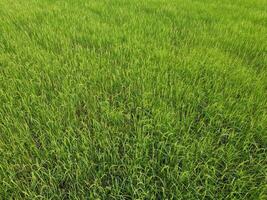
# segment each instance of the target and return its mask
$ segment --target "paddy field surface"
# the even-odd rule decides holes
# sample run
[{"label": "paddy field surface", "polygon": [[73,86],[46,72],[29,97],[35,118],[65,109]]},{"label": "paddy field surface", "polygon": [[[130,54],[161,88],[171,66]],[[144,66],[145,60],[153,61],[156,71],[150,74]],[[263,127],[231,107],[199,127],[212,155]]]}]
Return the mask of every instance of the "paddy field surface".
[{"label": "paddy field surface", "polygon": [[261,0],[87,0],[0,0],[0,199],[203,199],[267,199],[267,10],[267,0]]}]

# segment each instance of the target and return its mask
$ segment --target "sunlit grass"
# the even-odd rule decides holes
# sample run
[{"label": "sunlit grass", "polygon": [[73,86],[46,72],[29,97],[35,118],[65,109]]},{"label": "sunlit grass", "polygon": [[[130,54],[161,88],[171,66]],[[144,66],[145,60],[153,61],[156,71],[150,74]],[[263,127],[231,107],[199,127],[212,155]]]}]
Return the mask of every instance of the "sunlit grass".
[{"label": "sunlit grass", "polygon": [[267,5],[266,0],[224,0],[220,1],[204,0],[135,0],[131,1],[123,0],[67,0],[63,1],[41,0],[0,0],[0,199],[178,199],[267,199],[266,177],[267,167],[266,149],[267,141]]}]

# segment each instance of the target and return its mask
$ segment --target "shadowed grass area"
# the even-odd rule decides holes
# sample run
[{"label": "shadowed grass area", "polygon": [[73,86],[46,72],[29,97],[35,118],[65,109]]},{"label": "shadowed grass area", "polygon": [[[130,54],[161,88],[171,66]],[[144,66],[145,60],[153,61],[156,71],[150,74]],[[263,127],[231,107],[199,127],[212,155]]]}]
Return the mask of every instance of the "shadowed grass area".
[{"label": "shadowed grass area", "polygon": [[210,0],[135,0],[131,1],[123,0],[67,0],[63,1],[41,0],[0,0],[0,199],[183,199],[267,199],[266,173],[267,169],[267,13],[266,0],[223,0],[218,2]]}]

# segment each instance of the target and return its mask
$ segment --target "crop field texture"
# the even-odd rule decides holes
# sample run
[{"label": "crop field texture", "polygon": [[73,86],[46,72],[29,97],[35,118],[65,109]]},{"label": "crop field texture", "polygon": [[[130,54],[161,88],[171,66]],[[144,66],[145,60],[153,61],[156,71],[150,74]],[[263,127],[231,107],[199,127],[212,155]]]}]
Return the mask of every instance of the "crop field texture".
[{"label": "crop field texture", "polygon": [[50,0],[0,0],[0,199],[186,199],[267,199],[267,0],[261,0]]}]

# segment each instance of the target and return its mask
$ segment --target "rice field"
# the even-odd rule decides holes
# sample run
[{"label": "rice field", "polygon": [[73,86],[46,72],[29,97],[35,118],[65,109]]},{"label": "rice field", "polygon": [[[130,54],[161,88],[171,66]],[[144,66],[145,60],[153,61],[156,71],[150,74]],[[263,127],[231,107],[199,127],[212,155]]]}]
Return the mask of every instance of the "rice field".
[{"label": "rice field", "polygon": [[0,199],[158,199],[243,199],[267,199],[267,0],[261,0],[87,0],[0,0]]}]

